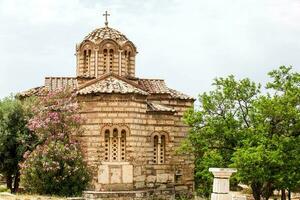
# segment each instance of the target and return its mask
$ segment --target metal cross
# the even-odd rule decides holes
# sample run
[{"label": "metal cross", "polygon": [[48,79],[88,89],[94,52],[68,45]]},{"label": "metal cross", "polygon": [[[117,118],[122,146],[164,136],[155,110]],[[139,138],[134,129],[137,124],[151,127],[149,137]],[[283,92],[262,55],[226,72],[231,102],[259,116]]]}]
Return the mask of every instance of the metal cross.
[{"label": "metal cross", "polygon": [[109,12],[105,11],[106,12],[102,15],[105,16],[105,25],[108,26],[108,16],[109,16],[111,15],[107,13]]}]

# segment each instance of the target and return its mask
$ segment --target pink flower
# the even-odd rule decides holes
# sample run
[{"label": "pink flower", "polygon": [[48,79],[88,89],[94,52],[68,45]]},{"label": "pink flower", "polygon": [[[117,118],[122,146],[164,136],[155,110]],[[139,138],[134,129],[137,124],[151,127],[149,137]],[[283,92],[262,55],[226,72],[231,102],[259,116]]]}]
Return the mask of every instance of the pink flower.
[{"label": "pink flower", "polygon": [[27,159],[30,154],[30,152],[28,151],[26,151],[23,156],[24,159]]}]

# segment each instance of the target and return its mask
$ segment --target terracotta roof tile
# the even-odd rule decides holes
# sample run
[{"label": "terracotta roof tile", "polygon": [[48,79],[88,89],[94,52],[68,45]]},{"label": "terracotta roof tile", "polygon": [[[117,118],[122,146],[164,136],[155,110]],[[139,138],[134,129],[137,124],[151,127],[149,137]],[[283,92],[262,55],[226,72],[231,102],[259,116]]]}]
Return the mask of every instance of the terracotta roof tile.
[{"label": "terracotta roof tile", "polygon": [[139,85],[145,90],[151,94],[168,94],[173,98],[181,99],[185,99],[194,100],[194,98],[184,94],[178,91],[168,88],[165,83],[164,80],[158,79],[139,79],[138,82]]},{"label": "terracotta roof tile", "polygon": [[136,86],[135,85],[134,83],[130,83],[119,78],[115,75],[111,75],[103,78],[97,79],[92,81],[92,84],[88,84],[84,86],[77,91],[77,93],[82,95],[94,93],[119,93],[123,94],[128,93],[133,93],[137,94],[148,95],[149,94],[145,91]]},{"label": "terracotta roof tile", "polygon": [[123,34],[117,30],[109,27],[104,27],[102,28],[98,28],[93,31],[87,35],[84,39],[85,40],[93,41],[94,42],[101,41],[105,39],[112,39],[120,43],[125,43],[123,42],[128,41],[127,37]]},{"label": "terracotta roof tile", "polygon": [[119,93],[123,94],[128,93],[132,93],[145,95],[166,94],[170,96],[171,98],[189,100],[194,100],[194,98],[184,94],[178,91],[168,88],[163,80],[159,79],[138,79],[134,81],[128,79],[114,74],[107,74],[95,79],[89,81],[85,84],[79,88],[77,82],[77,78],[73,77],[45,77],[45,86],[35,88],[19,93],[19,95],[24,97],[33,95],[37,95],[41,94],[47,90],[52,91],[68,87],[75,90],[78,90],[77,93],[82,95],[86,94],[97,93]]},{"label": "terracotta roof tile", "polygon": [[41,87],[36,87],[19,93],[15,96],[23,98],[33,96],[39,96],[44,94],[47,90],[48,89],[43,86],[39,86]]},{"label": "terracotta roof tile", "polygon": [[195,98],[185,94],[176,90],[172,89],[169,88],[170,94],[173,98],[183,99],[188,100],[195,100]]},{"label": "terracotta roof tile", "polygon": [[157,93],[155,94],[160,94],[169,93],[169,91],[164,81],[165,80],[155,79],[139,79],[138,82],[138,84],[142,86],[145,90],[152,94]]}]

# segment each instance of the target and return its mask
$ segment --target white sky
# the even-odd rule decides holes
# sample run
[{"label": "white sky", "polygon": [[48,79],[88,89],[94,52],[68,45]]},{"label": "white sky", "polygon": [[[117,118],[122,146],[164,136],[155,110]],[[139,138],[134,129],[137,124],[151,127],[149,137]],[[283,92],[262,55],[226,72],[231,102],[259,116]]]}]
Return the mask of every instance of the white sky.
[{"label": "white sky", "polygon": [[102,14],[106,9],[110,12],[109,25],[125,34],[138,48],[136,68],[137,76],[147,78],[164,78],[170,87],[181,91],[196,97],[200,93],[211,89],[212,80],[217,77],[233,74],[239,78],[249,77],[257,82],[267,82],[267,72],[281,65],[293,65],[295,70],[300,71],[300,0],[160,0],[0,0],[0,98],[19,91],[42,85],[46,76],[75,76],[75,44],[79,42],[90,32],[95,28],[104,26]]}]

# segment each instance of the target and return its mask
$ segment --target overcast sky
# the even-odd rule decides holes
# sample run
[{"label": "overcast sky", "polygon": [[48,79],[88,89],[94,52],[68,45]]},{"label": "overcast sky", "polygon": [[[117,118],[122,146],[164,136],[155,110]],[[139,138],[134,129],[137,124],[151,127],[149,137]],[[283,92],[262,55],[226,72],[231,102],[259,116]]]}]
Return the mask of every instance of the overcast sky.
[{"label": "overcast sky", "polygon": [[293,65],[295,70],[300,71],[300,0],[153,0],[0,0],[0,98],[19,91],[42,85],[46,76],[75,76],[75,44],[81,41],[90,32],[96,28],[104,26],[103,11],[108,10],[111,15],[109,19],[109,26],[121,31],[137,46],[139,53],[136,59],[136,76],[146,78],[164,78],[170,87],[179,90],[196,97],[199,93],[210,90],[213,78],[233,74],[239,78],[248,77],[258,82],[267,82],[267,72],[281,65]]}]

